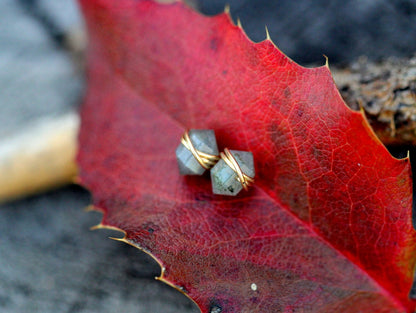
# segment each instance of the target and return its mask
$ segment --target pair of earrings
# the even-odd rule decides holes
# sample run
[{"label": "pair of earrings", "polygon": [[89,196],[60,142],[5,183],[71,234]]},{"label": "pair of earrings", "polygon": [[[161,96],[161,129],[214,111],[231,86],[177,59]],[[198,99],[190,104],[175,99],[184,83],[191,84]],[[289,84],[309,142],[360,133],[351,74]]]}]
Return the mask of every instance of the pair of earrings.
[{"label": "pair of earrings", "polygon": [[235,196],[243,189],[247,190],[250,185],[254,182],[254,177],[255,173],[254,168],[253,156],[251,152],[232,150],[225,148],[223,152],[219,153],[216,141],[214,130],[202,130],[192,129],[185,132],[181,138],[181,142],[177,148],[176,153],[179,169],[181,175],[202,175],[206,170],[210,170],[213,192],[215,194]]}]

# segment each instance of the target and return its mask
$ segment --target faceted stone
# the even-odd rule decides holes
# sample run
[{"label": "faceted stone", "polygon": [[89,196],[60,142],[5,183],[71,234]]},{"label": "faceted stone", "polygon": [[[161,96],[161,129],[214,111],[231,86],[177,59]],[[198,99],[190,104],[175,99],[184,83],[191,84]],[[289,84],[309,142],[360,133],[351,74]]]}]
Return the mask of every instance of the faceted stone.
[{"label": "faceted stone", "polygon": [[[228,166],[226,162],[222,158],[211,170],[211,176],[213,192],[214,194],[227,195],[234,196],[238,194],[243,188],[241,184],[238,180],[238,177],[234,170]],[[239,165],[243,173],[250,177],[254,178],[255,173],[254,166],[253,156],[251,152],[242,151],[230,150],[231,155],[232,154]]]},{"label": "faceted stone", "polygon": [[[218,155],[219,153],[216,141],[215,134],[213,130],[197,130],[193,129],[189,131],[189,136],[192,143],[196,150],[206,153],[214,155]],[[197,159],[193,156],[192,152],[187,149],[181,142],[176,150],[176,155],[178,163],[179,169],[181,175],[201,175],[205,172],[205,168],[200,165]]]}]

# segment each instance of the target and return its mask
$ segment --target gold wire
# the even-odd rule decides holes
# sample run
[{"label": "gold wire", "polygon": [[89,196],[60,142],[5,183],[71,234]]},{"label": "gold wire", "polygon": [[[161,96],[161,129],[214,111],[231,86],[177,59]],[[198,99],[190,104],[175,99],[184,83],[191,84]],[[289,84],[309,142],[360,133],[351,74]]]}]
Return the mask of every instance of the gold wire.
[{"label": "gold wire", "polygon": [[237,174],[237,178],[236,179],[241,183],[242,187],[246,190],[248,190],[248,187],[254,183],[254,179],[253,178],[248,176],[244,173],[242,172],[241,168],[238,163],[235,159],[234,157],[228,149],[229,148],[225,148],[224,151],[225,153],[221,152],[220,155],[221,157],[232,170]]},{"label": "gold wire", "polygon": [[190,138],[189,134],[189,130],[186,130],[181,139],[181,143],[190,151],[204,169],[209,169],[221,158],[217,155],[214,155],[206,153],[203,152],[196,149],[193,144]]}]

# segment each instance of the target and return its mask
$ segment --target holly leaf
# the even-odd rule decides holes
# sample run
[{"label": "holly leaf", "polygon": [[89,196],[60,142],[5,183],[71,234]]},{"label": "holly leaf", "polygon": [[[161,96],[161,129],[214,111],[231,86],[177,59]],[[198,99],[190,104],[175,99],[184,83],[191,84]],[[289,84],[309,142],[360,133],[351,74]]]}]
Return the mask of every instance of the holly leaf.
[{"label": "holly leaf", "polygon": [[[299,66],[276,48],[269,38],[257,44],[251,42],[240,27],[233,24],[228,13],[212,17],[203,16],[180,3],[165,5],[146,0],[80,0],[88,28],[90,41],[88,57],[88,89],[83,109],[78,160],[82,184],[92,191],[94,206],[104,213],[100,227],[116,228],[125,232],[124,241],[152,255],[161,265],[162,271],[159,279],[183,292],[196,302],[203,312],[413,312],[416,303],[408,297],[412,284],[415,261],[415,234],[411,219],[412,186],[409,159],[394,159],[373,133],[361,112],[351,111],[340,97],[327,65],[310,69]],[[212,195],[209,177],[180,177],[174,152],[185,128],[214,129],[220,147],[253,152],[257,178],[254,187],[236,197]]]}]

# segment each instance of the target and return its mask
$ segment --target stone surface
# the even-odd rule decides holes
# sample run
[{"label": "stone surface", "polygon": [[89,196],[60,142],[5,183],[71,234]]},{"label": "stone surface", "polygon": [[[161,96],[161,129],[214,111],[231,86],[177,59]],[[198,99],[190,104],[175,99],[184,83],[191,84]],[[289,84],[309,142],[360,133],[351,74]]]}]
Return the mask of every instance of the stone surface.
[{"label": "stone surface", "polygon": [[[0,110],[0,138],[8,136],[19,130],[22,125],[29,125],[37,119],[62,114],[73,110],[80,101],[83,88],[83,78],[77,74],[68,53],[57,46],[44,26],[30,11],[19,5],[20,1],[12,0],[1,0],[0,5]],[[48,12],[60,12],[57,24],[64,30],[77,26],[80,20],[75,2],[68,0],[50,1],[42,1],[42,7],[49,8]],[[53,9],[49,7],[49,2],[55,4]],[[65,23],[60,17],[61,15],[66,16]]]},{"label": "stone surface", "polygon": [[[212,181],[213,193],[216,194],[234,196],[238,194],[243,188],[241,184],[237,179],[238,177],[234,170],[229,167],[222,158],[211,170],[211,179]],[[240,167],[243,173],[250,177],[254,178],[255,174],[253,156],[251,152],[242,151],[230,150],[231,154],[233,155]]]},{"label": "stone surface", "polygon": [[[205,168],[200,165],[198,161],[188,149],[181,143],[180,143],[176,150],[176,155],[178,163],[179,169],[181,175],[201,175],[205,172]],[[196,150],[206,153],[214,155],[218,155],[219,153],[216,141],[215,134],[213,130],[194,130],[189,130],[189,135],[192,142]]]},{"label": "stone surface", "polygon": [[195,304],[182,293],[153,278],[160,275],[160,268],[154,260],[143,252],[129,245],[108,239],[108,237],[122,237],[120,232],[108,230],[91,231],[90,227],[99,223],[102,214],[91,212],[87,213],[84,209],[91,201],[88,192],[79,187],[73,186],[0,206],[0,313],[54,313],[58,312],[77,313],[97,313],[112,312],[135,313],[195,313],[200,312]]},{"label": "stone surface", "polygon": [[264,40],[266,36],[264,24],[266,25],[273,40],[282,52],[303,65],[317,64],[322,65],[326,62],[322,54],[328,56],[330,65],[341,62],[349,62],[362,55],[368,56],[373,60],[387,56],[410,57],[416,50],[416,27],[414,27],[416,15],[416,1],[410,0],[391,1],[387,0],[355,0],[349,1],[335,0],[331,1],[321,0],[297,0],[198,0],[200,9],[207,14],[215,14],[223,11],[225,4],[229,5],[234,21],[239,18],[246,33],[255,42]]}]

